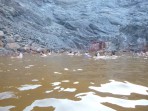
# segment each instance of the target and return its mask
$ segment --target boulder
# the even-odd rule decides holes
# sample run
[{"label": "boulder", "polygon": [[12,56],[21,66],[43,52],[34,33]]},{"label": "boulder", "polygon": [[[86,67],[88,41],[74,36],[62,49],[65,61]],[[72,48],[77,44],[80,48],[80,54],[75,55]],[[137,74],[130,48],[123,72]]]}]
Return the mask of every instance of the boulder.
[{"label": "boulder", "polygon": [[14,53],[14,51],[13,50],[9,50],[4,48],[0,48],[0,56],[13,55]]},{"label": "boulder", "polygon": [[42,49],[38,44],[34,43],[31,45],[31,50],[34,51],[40,51]]},{"label": "boulder", "polygon": [[14,34],[15,41],[20,42],[22,41],[22,37],[20,35],[16,34],[15,36]]},{"label": "boulder", "polygon": [[28,45],[27,45],[23,47],[25,50],[30,50],[32,48]]},{"label": "boulder", "polygon": [[3,36],[4,38],[4,32],[2,31],[0,31],[0,38],[1,40]]},{"label": "boulder", "polygon": [[2,41],[0,39],[0,47],[4,47],[2,46],[4,45]]},{"label": "boulder", "polygon": [[[139,37],[145,38],[147,43],[148,41],[147,37],[148,33],[148,4],[148,0],[0,0],[0,30],[3,30],[5,34],[17,34],[21,35],[20,39],[14,36],[15,41],[18,42],[22,46],[26,46],[24,45],[29,44],[29,39],[38,44],[40,44],[39,47],[45,47],[52,48],[56,50],[62,47],[67,49],[80,48],[82,47],[87,48],[91,41],[100,40],[113,42],[115,37],[117,39],[114,43],[116,47],[123,46],[128,49],[128,44],[132,44],[132,43],[136,44]],[[123,40],[119,42],[119,35],[123,35]],[[35,51],[38,46],[32,46],[32,49]],[[81,44],[81,46],[78,45]]]},{"label": "boulder", "polygon": [[14,43],[16,41],[12,38],[6,38],[6,42],[9,43]]},{"label": "boulder", "polygon": [[7,43],[6,48],[11,49],[19,49],[20,47],[20,45],[16,43]]},{"label": "boulder", "polygon": [[31,48],[30,45],[25,45],[23,48],[24,52],[26,52],[30,53],[31,52]]},{"label": "boulder", "polygon": [[23,53],[27,51],[25,49],[21,47],[22,48],[19,48],[16,50]]}]

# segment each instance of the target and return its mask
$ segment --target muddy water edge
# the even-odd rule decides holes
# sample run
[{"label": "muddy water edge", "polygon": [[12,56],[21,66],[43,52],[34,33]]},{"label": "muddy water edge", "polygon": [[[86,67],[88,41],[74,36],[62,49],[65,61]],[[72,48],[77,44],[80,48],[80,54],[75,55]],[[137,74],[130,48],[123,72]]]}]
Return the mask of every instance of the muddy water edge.
[{"label": "muddy water edge", "polygon": [[0,111],[44,111],[70,111],[68,110],[75,111],[148,111],[148,58],[144,57],[122,56],[116,59],[99,60],[95,60],[92,58],[87,58],[83,56],[54,55],[51,55],[47,57],[41,57],[38,55],[26,55],[21,59],[12,59],[9,57],[0,57]]}]

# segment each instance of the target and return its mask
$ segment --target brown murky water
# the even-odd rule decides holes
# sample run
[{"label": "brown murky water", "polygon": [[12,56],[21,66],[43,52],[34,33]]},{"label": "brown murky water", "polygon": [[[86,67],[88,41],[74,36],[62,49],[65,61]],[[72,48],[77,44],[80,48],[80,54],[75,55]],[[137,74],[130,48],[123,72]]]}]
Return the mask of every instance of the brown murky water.
[{"label": "brown murky water", "polygon": [[12,59],[9,57],[0,57],[0,111],[64,111],[148,111],[148,58],[121,57],[115,59],[99,60],[89,59],[82,56],[78,57],[74,57],[62,55],[58,56],[57,55],[53,55],[43,58],[37,55],[27,55],[22,59]]}]

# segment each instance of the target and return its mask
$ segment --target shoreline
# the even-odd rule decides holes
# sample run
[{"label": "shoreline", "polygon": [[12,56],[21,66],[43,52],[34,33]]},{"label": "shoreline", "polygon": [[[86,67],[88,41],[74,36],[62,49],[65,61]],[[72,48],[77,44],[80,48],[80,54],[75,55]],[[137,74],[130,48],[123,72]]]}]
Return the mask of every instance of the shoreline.
[{"label": "shoreline", "polygon": [[[40,52],[35,51],[27,52],[26,51],[24,52],[19,51],[15,52],[11,52],[13,51],[7,53],[6,55],[6,53],[2,54],[0,54],[0,57],[4,57],[17,58],[23,58],[23,56],[28,55],[38,55],[42,57],[46,57],[54,55],[58,55],[73,56],[83,56],[89,58],[93,58],[97,57],[96,54],[97,50],[96,52],[92,51],[93,52],[89,51],[80,50],[76,51],[69,51],[65,50],[67,51],[53,51],[49,52],[51,51],[47,52],[49,51],[44,52],[40,51]],[[115,55],[111,55],[111,51],[105,51],[105,53],[99,52],[100,55],[98,56],[103,57],[103,56],[106,57],[118,56],[119,57],[124,56],[128,56],[143,57],[148,57],[148,51],[144,53],[143,51],[138,52],[130,51],[115,51]]]}]

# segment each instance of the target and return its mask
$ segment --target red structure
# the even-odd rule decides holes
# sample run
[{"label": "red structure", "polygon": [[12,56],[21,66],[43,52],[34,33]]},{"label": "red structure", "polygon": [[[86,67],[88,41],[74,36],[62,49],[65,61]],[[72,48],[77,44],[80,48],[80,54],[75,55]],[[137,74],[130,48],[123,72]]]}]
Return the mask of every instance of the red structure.
[{"label": "red structure", "polygon": [[90,45],[89,50],[92,51],[97,51],[104,50],[106,47],[106,43],[103,41],[95,41],[97,42],[92,42]]}]

